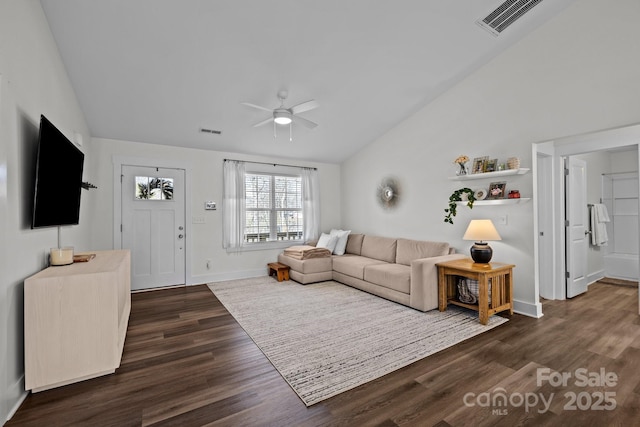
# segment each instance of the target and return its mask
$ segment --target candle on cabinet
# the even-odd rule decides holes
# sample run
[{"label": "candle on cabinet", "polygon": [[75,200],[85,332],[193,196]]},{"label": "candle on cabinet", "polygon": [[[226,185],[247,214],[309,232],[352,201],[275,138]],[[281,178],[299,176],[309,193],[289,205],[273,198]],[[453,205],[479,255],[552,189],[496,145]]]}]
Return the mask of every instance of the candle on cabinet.
[{"label": "candle on cabinet", "polygon": [[68,265],[73,263],[74,249],[73,247],[65,247],[61,248],[50,248],[50,264],[53,266]]}]

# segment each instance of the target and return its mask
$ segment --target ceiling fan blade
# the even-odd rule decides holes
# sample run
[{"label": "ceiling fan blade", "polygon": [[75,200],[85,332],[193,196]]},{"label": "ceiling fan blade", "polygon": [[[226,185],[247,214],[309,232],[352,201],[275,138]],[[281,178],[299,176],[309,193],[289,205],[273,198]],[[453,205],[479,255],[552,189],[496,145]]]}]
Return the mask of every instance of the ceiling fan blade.
[{"label": "ceiling fan blade", "polygon": [[318,126],[318,124],[306,119],[297,116],[293,116],[292,119],[294,123],[300,124],[310,129],[312,129]]},{"label": "ceiling fan blade", "polygon": [[273,110],[268,108],[253,104],[251,103],[243,102],[240,104],[247,106],[261,110],[266,111],[272,112]]},{"label": "ceiling fan blade", "polygon": [[310,100],[296,105],[292,107],[289,109],[292,113],[293,114],[297,114],[317,108],[320,104],[318,102],[314,100]]},{"label": "ceiling fan blade", "polygon": [[268,123],[273,122],[273,117],[270,117],[253,125],[253,127],[258,127]]}]

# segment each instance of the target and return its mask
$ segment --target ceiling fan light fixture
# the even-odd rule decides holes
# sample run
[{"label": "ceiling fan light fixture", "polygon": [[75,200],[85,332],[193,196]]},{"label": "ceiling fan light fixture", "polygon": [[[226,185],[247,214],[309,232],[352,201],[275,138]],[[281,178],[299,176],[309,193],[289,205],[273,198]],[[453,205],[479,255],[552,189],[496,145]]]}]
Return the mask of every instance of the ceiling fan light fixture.
[{"label": "ceiling fan light fixture", "polygon": [[275,111],[274,114],[274,122],[278,124],[285,125],[290,124],[292,121],[291,115],[289,112],[283,111]]}]

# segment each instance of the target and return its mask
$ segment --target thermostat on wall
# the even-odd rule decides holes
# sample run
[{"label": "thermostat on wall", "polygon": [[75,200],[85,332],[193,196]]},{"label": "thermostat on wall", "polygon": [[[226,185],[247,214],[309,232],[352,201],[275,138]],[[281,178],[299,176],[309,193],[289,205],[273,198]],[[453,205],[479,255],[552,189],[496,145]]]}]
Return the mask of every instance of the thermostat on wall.
[{"label": "thermostat on wall", "polygon": [[210,201],[206,201],[205,204],[205,210],[216,210],[216,202]]}]

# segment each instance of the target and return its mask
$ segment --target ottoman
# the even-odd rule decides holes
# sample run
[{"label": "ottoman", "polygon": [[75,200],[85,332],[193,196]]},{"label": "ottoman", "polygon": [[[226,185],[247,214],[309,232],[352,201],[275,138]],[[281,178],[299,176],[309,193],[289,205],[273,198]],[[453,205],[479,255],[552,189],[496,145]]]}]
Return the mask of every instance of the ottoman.
[{"label": "ottoman", "polygon": [[332,256],[302,260],[293,258],[281,253],[278,257],[278,262],[286,265],[290,267],[289,275],[291,279],[302,284],[306,284],[324,281],[332,280]]}]

